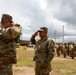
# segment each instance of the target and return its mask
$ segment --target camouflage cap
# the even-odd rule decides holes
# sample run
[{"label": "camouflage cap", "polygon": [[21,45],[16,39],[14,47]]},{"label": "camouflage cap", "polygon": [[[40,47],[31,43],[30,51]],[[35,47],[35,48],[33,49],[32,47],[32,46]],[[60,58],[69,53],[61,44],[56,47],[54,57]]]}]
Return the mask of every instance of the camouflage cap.
[{"label": "camouflage cap", "polygon": [[48,32],[48,28],[46,27],[42,27],[38,30],[39,32],[43,31]]},{"label": "camouflage cap", "polygon": [[12,22],[12,16],[8,14],[2,14],[1,22],[3,22],[7,20],[8,20]]}]

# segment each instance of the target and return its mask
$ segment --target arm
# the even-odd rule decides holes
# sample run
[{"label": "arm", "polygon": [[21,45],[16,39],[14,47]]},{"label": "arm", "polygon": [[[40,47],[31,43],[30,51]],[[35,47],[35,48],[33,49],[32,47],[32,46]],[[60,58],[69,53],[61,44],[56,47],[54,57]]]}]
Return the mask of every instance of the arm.
[{"label": "arm", "polygon": [[35,32],[32,36],[30,40],[32,45],[33,43],[35,46],[36,41],[35,38],[38,34],[38,30],[37,32]]},{"label": "arm", "polygon": [[14,27],[9,27],[3,30],[2,32],[2,36],[6,38],[7,39],[15,39],[19,34],[20,36],[21,31],[21,27],[19,26],[12,26]]},{"label": "arm", "polygon": [[46,50],[47,48],[47,54],[46,61],[44,63],[44,67],[45,69],[49,67],[50,63],[54,56],[54,41],[50,39],[46,42],[48,42],[46,48],[47,46]]},{"label": "arm", "polygon": [[33,34],[30,41],[31,41],[31,44],[35,44],[36,43],[35,36]]},{"label": "arm", "polygon": [[55,45],[53,40],[49,39],[48,42],[47,49],[48,47],[47,51],[48,49],[47,54],[46,62],[50,63],[54,56],[54,47]]}]

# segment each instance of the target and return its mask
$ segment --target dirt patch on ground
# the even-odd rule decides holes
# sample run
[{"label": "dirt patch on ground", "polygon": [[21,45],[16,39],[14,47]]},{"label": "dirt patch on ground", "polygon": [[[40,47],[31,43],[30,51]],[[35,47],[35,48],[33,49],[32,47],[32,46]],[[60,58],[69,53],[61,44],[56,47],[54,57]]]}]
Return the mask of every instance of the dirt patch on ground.
[{"label": "dirt patch on ground", "polygon": [[[35,75],[35,73],[34,68],[30,67],[15,67],[14,65],[13,70],[13,75]],[[53,72],[52,70],[50,74]]]},{"label": "dirt patch on ground", "polygon": [[35,75],[34,72],[34,68],[30,67],[19,67],[13,66],[13,74],[16,75]]}]

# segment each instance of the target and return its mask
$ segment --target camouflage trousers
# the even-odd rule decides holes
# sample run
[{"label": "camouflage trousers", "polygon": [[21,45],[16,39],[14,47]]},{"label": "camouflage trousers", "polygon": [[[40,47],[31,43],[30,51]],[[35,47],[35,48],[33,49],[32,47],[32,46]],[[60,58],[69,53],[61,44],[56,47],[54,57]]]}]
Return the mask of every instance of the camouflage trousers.
[{"label": "camouflage trousers", "polygon": [[0,75],[13,75],[12,70],[12,64],[0,64]]},{"label": "camouflage trousers", "polygon": [[36,62],[35,67],[35,75],[49,75],[49,74],[51,70],[51,63],[48,68],[44,69],[42,63],[40,62]]}]

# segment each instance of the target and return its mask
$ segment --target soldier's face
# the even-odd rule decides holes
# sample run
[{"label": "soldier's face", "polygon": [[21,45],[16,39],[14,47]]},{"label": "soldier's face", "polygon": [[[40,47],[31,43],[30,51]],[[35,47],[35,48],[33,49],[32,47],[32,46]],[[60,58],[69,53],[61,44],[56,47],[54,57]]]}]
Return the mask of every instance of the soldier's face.
[{"label": "soldier's face", "polygon": [[7,21],[9,20],[5,21],[4,26],[8,27],[12,27],[13,26],[13,22],[11,21]]},{"label": "soldier's face", "polygon": [[39,34],[40,37],[43,38],[47,36],[45,35],[47,35],[45,31],[40,31]]}]

